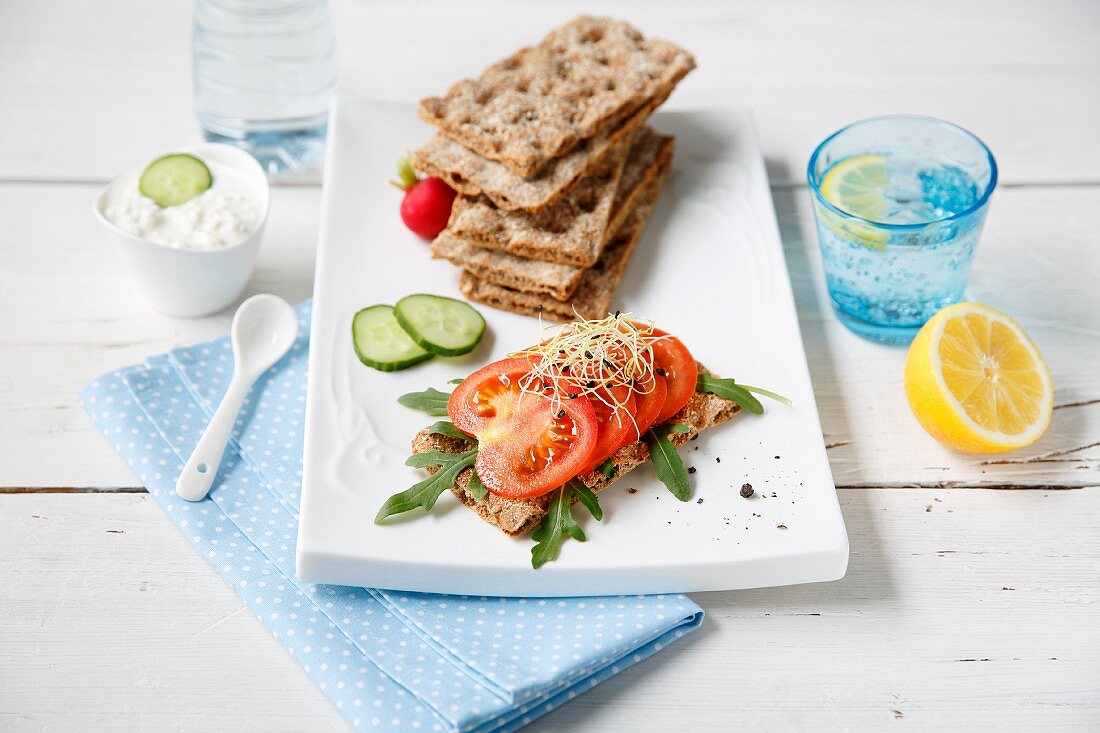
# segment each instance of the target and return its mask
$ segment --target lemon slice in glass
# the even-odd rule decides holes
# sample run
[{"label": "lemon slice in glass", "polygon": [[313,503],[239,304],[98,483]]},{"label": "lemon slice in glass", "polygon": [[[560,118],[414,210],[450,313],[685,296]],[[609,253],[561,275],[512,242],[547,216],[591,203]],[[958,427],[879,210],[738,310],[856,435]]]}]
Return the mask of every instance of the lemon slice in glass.
[{"label": "lemon slice in glass", "polygon": [[[827,170],[820,185],[821,195],[839,209],[862,219],[878,222],[883,222],[889,212],[890,202],[886,195],[890,182],[889,170],[886,163],[886,156],[882,154],[860,154],[841,160]],[[838,235],[858,242],[874,249],[883,249],[888,240],[888,233],[861,221],[846,219],[832,214],[824,218]]]},{"label": "lemon slice in glass", "polygon": [[905,367],[905,389],[911,408],[924,429],[941,443],[957,450],[980,453],[1000,452],[1024,447],[1036,441],[1047,429],[1051,420],[1053,405],[1052,379],[1040,352],[1019,325],[1007,315],[980,303],[965,302],[944,308],[924,325],[910,347]]},{"label": "lemon slice in glass", "polygon": [[890,178],[885,154],[862,154],[843,159],[827,170],[820,187],[825,198],[845,212],[874,221],[883,221],[889,209],[889,201],[885,195],[890,183]]}]

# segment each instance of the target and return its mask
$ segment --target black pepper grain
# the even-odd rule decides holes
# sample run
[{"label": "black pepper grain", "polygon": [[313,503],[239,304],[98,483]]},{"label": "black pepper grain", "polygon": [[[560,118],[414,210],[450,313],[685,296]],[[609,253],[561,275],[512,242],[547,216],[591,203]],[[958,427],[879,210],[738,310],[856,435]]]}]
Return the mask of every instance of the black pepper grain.
[{"label": "black pepper grain", "polygon": [[693,474],[697,472],[696,471],[695,467],[689,467],[687,470],[689,474]]},{"label": "black pepper grain", "polygon": [[754,495],[754,490],[751,484],[745,482],[740,490],[740,495],[744,498],[749,498]]}]

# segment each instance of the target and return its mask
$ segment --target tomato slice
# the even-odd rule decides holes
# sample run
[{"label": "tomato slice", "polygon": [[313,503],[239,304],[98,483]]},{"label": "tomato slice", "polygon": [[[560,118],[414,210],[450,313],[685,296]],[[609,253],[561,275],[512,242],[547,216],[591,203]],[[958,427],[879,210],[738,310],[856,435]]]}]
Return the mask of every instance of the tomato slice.
[{"label": "tomato slice", "polygon": [[478,439],[479,447],[474,469],[489,492],[508,498],[527,498],[542,495],[562,485],[580,473],[590,460],[597,443],[599,431],[595,414],[589,399],[575,391],[557,404],[541,394],[521,390],[531,370],[531,361],[526,358],[512,358],[491,363],[470,375],[452,392],[447,411],[455,426]]},{"label": "tomato slice", "polygon": [[[587,466],[579,473],[584,474],[597,467],[624,445],[636,441],[638,433],[635,426],[636,399],[634,391],[630,387],[623,385],[607,390],[597,390],[597,395],[589,400],[593,408],[599,430],[596,446]],[[613,404],[618,404],[619,408],[612,408]]]},{"label": "tomato slice", "polygon": [[654,366],[660,376],[664,376],[667,381],[667,395],[663,406],[654,424],[660,424],[668,420],[683,408],[695,393],[698,374],[697,364],[691,353],[680,340],[659,329],[653,328],[653,335],[663,337],[653,342]]},{"label": "tomato slice", "polygon": [[667,394],[667,379],[659,375],[653,374],[654,381],[646,392],[635,391],[636,405],[635,418],[638,430],[638,435],[631,435],[635,439],[639,439],[642,434],[655,424],[665,402]]}]

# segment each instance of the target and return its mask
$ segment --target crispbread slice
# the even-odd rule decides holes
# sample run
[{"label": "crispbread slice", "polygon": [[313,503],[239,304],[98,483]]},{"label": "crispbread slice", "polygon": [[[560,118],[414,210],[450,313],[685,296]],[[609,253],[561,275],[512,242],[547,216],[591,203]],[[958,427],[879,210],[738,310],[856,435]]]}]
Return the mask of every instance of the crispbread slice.
[{"label": "crispbread slice", "polygon": [[[517,536],[532,531],[546,514],[550,494],[528,499],[506,499],[489,493],[484,499],[476,499],[466,491],[473,469],[466,469],[458,475],[452,491],[463,504],[471,508],[484,520],[497,526],[508,535]],[[669,433],[668,438],[677,447],[682,446],[701,431],[727,421],[741,409],[735,402],[711,394],[695,393],[684,408],[670,419],[669,423],[685,425],[689,431],[682,433]],[[644,441],[640,440],[620,449],[611,458],[615,469],[608,478],[598,469],[580,477],[581,481],[595,492],[601,491],[649,458],[649,449]],[[431,433],[428,427],[416,434],[412,444],[413,453],[422,453],[433,450],[459,454],[469,449],[469,443],[459,439]],[[708,373],[700,363],[699,373]],[[437,467],[427,469],[434,474]]]},{"label": "crispbread slice", "polygon": [[581,16],[548,34],[539,44],[522,50],[490,66],[477,80],[465,79],[452,86],[445,96],[422,99],[419,116],[438,127],[446,136],[488,159],[500,162],[516,175],[527,179],[549,161],[570,151],[581,141],[611,129],[655,97],[666,93],[695,66],[694,58],[682,48],[662,40],[648,39],[627,23],[606,18]]},{"label": "crispbread slice", "polygon": [[424,146],[413,152],[412,165],[418,171],[427,175],[441,178],[459,193],[468,196],[483,194],[501,209],[537,211],[553,205],[584,177],[591,174],[613,147],[642,126],[655,109],[668,97],[666,93],[638,111],[617,128],[584,141],[567,154],[552,161],[530,179],[525,179],[513,173],[500,163],[484,158],[440,134],[435,136]]},{"label": "crispbread slice", "polygon": [[587,270],[581,267],[527,259],[503,252],[479,247],[453,235],[445,230],[431,242],[430,251],[433,258],[447,260],[478,278],[506,287],[538,294],[562,301],[568,300],[578,288]]},{"label": "crispbread slice", "polygon": [[[675,137],[658,135],[654,138],[649,136],[644,140],[638,139],[632,151],[633,156],[624,168],[612,207],[612,215],[608,225],[610,232],[616,232],[655,179],[670,167],[675,145]],[[651,133],[651,128],[645,128]]]},{"label": "crispbread slice", "polygon": [[620,229],[608,244],[596,265],[582,271],[583,275],[573,295],[566,301],[489,282],[467,271],[460,278],[460,291],[469,299],[499,309],[565,323],[577,316],[592,319],[605,316],[642,232],[668,169],[667,164],[657,172],[640,200]]},{"label": "crispbread slice", "polygon": [[660,136],[648,127],[635,133],[628,150],[620,157],[614,152],[608,155],[600,169],[593,175],[584,179],[556,205],[537,213],[500,211],[484,198],[470,199],[461,196],[456,200],[448,228],[449,233],[484,248],[499,250],[521,257],[588,268],[596,263],[606,244],[635,205],[646,184],[656,173],[660,164],[671,155],[672,139]]}]

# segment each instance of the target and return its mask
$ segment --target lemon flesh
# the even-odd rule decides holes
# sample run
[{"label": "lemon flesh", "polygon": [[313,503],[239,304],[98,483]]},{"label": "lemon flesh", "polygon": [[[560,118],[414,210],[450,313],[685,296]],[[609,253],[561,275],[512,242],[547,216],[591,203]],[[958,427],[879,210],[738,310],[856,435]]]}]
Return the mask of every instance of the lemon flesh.
[{"label": "lemon flesh", "polygon": [[1045,432],[1050,423],[1053,406],[1053,389],[1050,373],[1038,349],[1019,325],[1005,314],[982,304],[967,302],[945,308],[928,321],[911,344],[905,367],[905,391],[914,414],[926,431],[943,444],[960,451],[987,453],[1011,450],[1031,444]]},{"label": "lemon flesh", "polygon": [[827,170],[820,187],[822,194],[828,201],[847,213],[873,221],[884,221],[889,211],[890,202],[886,194],[890,184],[890,177],[885,154],[862,154],[843,159]]},{"label": "lemon flesh", "polygon": [[889,213],[890,203],[886,193],[891,183],[885,154],[861,154],[841,160],[827,170],[820,186],[821,195],[837,208],[859,219],[848,219],[821,206],[817,207],[818,218],[838,236],[875,250],[884,250],[889,238],[886,232],[860,219],[872,221],[884,221]]}]

